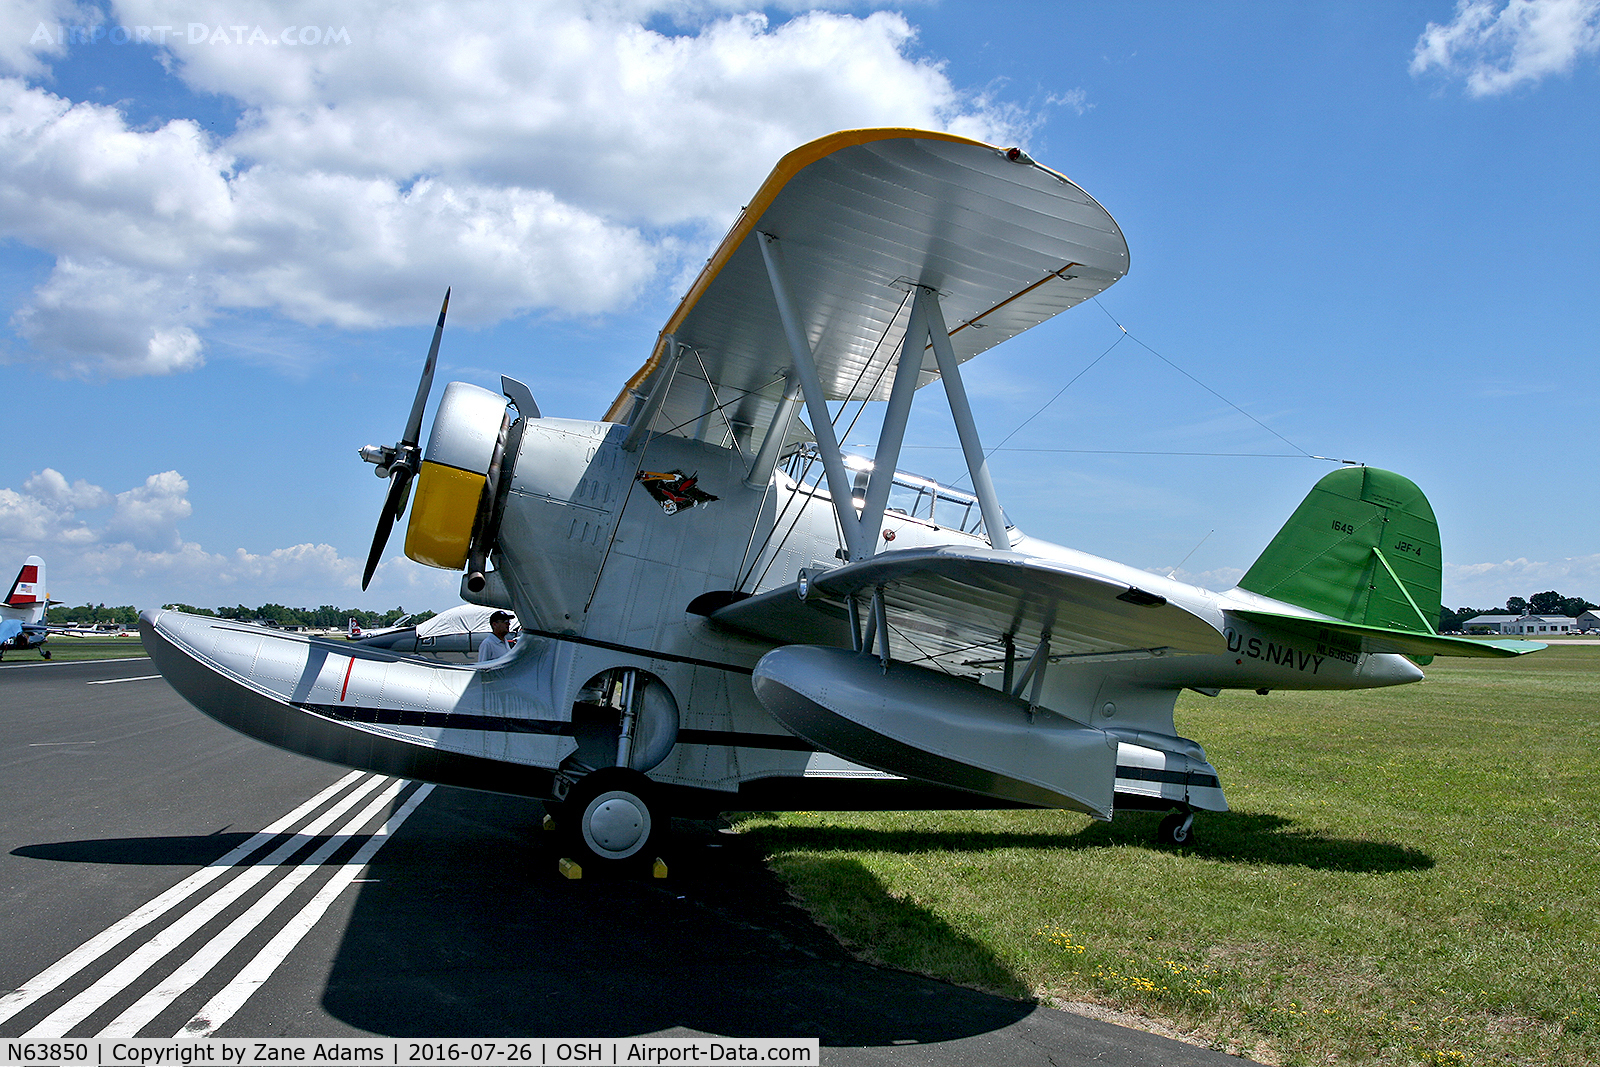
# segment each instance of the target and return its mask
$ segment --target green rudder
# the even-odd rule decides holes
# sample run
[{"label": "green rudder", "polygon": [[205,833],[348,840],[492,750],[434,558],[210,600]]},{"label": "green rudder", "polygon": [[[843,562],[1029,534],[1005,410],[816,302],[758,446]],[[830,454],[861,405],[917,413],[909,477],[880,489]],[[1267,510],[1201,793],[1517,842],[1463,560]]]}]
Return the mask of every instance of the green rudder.
[{"label": "green rudder", "polygon": [[1346,467],[1328,474],[1318,482],[1239,583],[1242,589],[1364,626],[1426,634],[1435,634],[1440,613],[1442,567],[1438,527],[1432,508],[1421,490],[1410,480],[1393,472],[1367,467]]}]

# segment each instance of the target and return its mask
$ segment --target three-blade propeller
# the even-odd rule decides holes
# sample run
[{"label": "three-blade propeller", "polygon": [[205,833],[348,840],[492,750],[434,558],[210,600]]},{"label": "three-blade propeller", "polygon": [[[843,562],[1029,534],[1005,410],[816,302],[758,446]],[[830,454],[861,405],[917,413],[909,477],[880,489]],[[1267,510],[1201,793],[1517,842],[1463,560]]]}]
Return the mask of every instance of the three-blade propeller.
[{"label": "three-blade propeller", "polygon": [[378,476],[388,475],[389,486],[363,573],[362,589],[366,590],[382,555],[395,522],[405,510],[411,483],[420,469],[421,451],[418,446],[424,412],[432,382],[451,291],[447,288],[414,402],[401,440],[393,447],[367,446],[359,450],[362,459],[377,465]]}]

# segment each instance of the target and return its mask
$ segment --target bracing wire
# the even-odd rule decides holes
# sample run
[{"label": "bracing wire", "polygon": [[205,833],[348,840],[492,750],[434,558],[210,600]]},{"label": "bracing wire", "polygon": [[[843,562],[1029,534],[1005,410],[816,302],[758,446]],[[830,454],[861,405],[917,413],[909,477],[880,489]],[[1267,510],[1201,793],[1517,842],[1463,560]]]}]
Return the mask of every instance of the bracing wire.
[{"label": "bracing wire", "polygon": [[[1092,300],[1119,330],[1116,340],[994,446],[985,450],[986,457],[1001,451],[1042,453],[1109,455],[1128,455],[1250,458],[1302,458],[1353,465],[1357,462],[1311,454],[1133,334],[1105,307],[1097,296]],[[1292,454],[1272,453],[1235,453],[1179,451],[1038,448],[1004,448],[1006,443],[1053,404],[1072,386],[1115,349],[1125,339],[1129,339],[1294,450]],[[954,450],[957,446],[902,446],[908,448]],[[958,485],[970,478],[970,473],[963,472],[952,485]]]},{"label": "bracing wire", "polygon": [[1110,312],[1096,296],[1092,300],[1107,316],[1121,333],[1221,401],[1276,437],[1305,458],[1316,459],[1327,459],[1327,457],[1314,456],[1256,417],[1159,352],[1136,336],[1131,334]]}]

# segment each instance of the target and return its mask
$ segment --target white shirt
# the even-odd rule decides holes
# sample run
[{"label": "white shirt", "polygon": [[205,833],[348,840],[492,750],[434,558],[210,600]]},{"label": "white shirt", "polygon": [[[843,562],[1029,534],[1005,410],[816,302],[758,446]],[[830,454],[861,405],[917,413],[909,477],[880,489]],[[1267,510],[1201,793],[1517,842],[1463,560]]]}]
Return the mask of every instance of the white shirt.
[{"label": "white shirt", "polygon": [[514,643],[503,640],[491,633],[483,638],[479,648],[477,662],[481,664],[497,660],[510,654]]}]

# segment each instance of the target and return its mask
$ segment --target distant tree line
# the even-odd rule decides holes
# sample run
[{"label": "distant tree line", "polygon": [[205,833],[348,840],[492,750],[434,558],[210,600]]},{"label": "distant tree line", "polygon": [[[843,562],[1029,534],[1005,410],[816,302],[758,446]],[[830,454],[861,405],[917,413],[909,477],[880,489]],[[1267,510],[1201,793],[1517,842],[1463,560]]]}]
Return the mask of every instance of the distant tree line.
[{"label": "distant tree line", "polygon": [[1580,597],[1566,597],[1554,590],[1533,594],[1530,598],[1510,597],[1504,606],[1485,609],[1462,607],[1452,610],[1447,608],[1441,609],[1439,632],[1460,630],[1467,621],[1480,615],[1491,614],[1508,614],[1518,616],[1529,613],[1537,615],[1554,616],[1558,615],[1575,618],[1587,610],[1594,609],[1600,606]]},{"label": "distant tree line", "polygon": [[102,603],[98,605],[85,604],[78,607],[66,607],[59,605],[51,605],[48,614],[49,622],[53,624],[83,624],[118,623],[130,627],[138,622],[138,610],[131,606],[109,607]]},{"label": "distant tree line", "polygon": [[[207,608],[175,603],[162,607],[193,614],[248,622],[258,620],[273,622],[280,626],[293,625],[318,628],[343,628],[352,617],[364,629],[391,625],[406,613],[403,607],[378,612],[325,605],[314,609],[289,607],[271,603],[252,608],[241,604],[234,607]],[[115,623],[131,626],[138,622],[138,609],[132,606],[108,607],[102,604],[74,607],[52,606],[49,613],[50,622],[57,625]],[[414,621],[424,621],[436,614],[430,610],[414,615]]]}]

